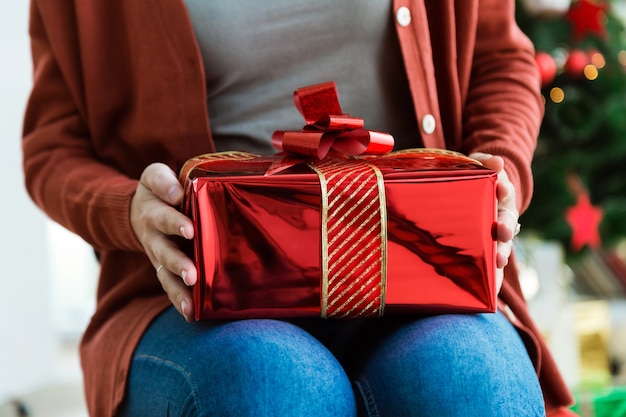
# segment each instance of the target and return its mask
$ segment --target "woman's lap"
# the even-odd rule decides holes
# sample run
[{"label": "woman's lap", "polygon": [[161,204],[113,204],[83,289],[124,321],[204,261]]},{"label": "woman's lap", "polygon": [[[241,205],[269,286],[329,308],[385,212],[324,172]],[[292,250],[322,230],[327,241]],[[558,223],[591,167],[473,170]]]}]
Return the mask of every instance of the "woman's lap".
[{"label": "woman's lap", "polygon": [[320,319],[292,320],[288,322],[272,320],[249,320],[230,322],[202,322],[189,325],[171,308],[158,317],[148,330],[136,350],[131,367],[126,398],[121,411],[121,416],[354,416],[358,411],[358,416],[543,416],[541,392],[534,370],[522,343],[514,329],[500,314],[435,316],[416,319],[388,318],[351,321],[328,321]]},{"label": "woman's lap", "polygon": [[[290,416],[353,415],[355,406],[350,382],[331,353],[307,333],[292,324],[273,320],[250,320],[220,323],[201,322],[188,325],[174,309],[169,309],[154,322],[138,346],[131,365],[127,394],[121,415],[134,416]],[[171,383],[173,390],[167,389]]]},{"label": "woman's lap", "polygon": [[412,322],[391,334],[371,355],[355,383],[363,398],[367,416],[435,416],[439,417],[466,416],[544,416],[542,395],[534,368],[520,338],[510,323],[500,314],[435,316]]}]

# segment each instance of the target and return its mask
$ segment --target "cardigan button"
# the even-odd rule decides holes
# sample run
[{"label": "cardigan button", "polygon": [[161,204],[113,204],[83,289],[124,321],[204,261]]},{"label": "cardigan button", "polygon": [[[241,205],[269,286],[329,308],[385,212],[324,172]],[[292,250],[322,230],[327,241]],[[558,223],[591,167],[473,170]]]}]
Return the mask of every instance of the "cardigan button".
[{"label": "cardigan button", "polygon": [[408,26],[411,22],[411,13],[408,7],[404,6],[401,7],[396,10],[396,21],[400,26],[404,27]]},{"label": "cardigan button", "polygon": [[425,134],[432,134],[434,131],[436,127],[436,122],[434,116],[431,114],[427,114],[422,118],[421,125],[422,129]]}]

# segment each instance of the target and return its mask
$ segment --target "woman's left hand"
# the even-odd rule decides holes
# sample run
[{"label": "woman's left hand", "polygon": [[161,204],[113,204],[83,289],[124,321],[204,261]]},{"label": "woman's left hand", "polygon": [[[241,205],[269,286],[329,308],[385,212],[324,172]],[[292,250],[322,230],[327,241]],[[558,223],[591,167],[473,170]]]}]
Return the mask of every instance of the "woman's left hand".
[{"label": "woman's left hand", "polygon": [[504,273],[504,268],[507,264],[512,250],[512,240],[519,231],[519,213],[516,206],[516,195],[514,186],[504,170],[504,160],[500,157],[482,153],[473,153],[468,156],[479,161],[486,167],[498,171],[497,189],[496,193],[498,202],[496,235],[497,240],[496,273],[497,291],[499,292],[503,281]]}]

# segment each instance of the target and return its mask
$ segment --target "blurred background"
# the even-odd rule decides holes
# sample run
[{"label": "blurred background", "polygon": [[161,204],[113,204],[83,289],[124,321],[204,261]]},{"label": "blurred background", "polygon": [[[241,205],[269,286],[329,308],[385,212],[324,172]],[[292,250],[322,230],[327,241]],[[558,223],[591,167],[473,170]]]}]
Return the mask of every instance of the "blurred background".
[{"label": "blurred background", "polygon": [[[517,20],[536,46],[546,111],[533,168],[535,176],[535,196],[530,209],[522,217],[523,232],[516,243],[523,288],[534,315],[578,401],[574,409],[582,416],[626,417],[626,159],[626,0],[517,0]],[[0,417],[24,416],[69,417],[85,416],[77,344],[93,310],[97,266],[90,248],[81,240],[48,220],[32,203],[23,188],[20,142],[23,113],[31,82],[31,67],[27,29],[28,1],[20,0],[0,4],[0,55],[3,69],[0,79],[0,176],[3,186],[0,214],[3,223],[0,247]]]},{"label": "blurred background", "polygon": [[520,219],[524,232],[517,244],[526,296],[537,321],[577,399],[574,410],[584,416],[626,417],[626,68],[626,39],[624,30],[626,3],[622,0],[517,0],[516,18],[521,28],[533,41],[536,51],[536,62],[542,78],[542,91],[545,103],[545,114],[533,163],[535,190],[530,208]]},{"label": "blurred background", "polygon": [[83,241],[48,220],[34,205],[24,190],[21,166],[21,126],[25,104],[31,83],[30,49],[27,30],[28,0],[19,0],[0,3],[0,59],[2,63],[0,82],[0,175],[2,182],[0,217],[3,221],[0,243],[0,417],[18,416],[20,409],[32,416],[61,417],[73,417],[86,416],[82,394],[80,369],[77,354],[77,343],[94,307],[94,292],[96,268],[92,253]]}]

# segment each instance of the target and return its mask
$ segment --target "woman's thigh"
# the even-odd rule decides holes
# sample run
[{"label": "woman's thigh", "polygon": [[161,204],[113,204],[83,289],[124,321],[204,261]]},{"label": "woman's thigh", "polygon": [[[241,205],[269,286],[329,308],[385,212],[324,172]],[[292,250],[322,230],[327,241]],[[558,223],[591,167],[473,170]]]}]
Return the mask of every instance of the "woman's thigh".
[{"label": "woman's thigh", "polygon": [[415,416],[512,417],[545,416],[542,394],[536,373],[522,341],[510,323],[501,313],[473,315],[443,315],[419,319],[404,325],[385,337],[370,356],[355,384],[363,400],[359,405],[359,415],[370,416]]},{"label": "woman's thigh", "polygon": [[231,322],[204,322],[188,324],[171,307],[154,321],[138,345],[132,361],[125,400],[120,411],[123,416],[355,416],[356,408],[351,383],[335,357],[316,339],[295,325],[275,320],[247,320]]},{"label": "woman's thigh", "polygon": [[[355,398],[344,370],[331,352],[307,332],[295,325],[275,320],[250,320],[220,323],[204,322],[188,325],[172,308],[153,322],[137,349],[131,367],[126,398],[121,416],[165,415],[174,416],[231,416],[302,416],[351,416],[355,414]],[[343,362],[356,361],[362,370],[354,382],[360,408],[360,416],[543,416],[543,401],[537,378],[523,343],[509,322],[500,314],[484,315],[443,315],[412,320],[391,318],[338,323],[321,320],[306,320],[304,327],[327,345]],[[376,349],[367,348],[365,341],[374,342]],[[338,339],[341,349],[334,348]],[[347,367],[354,369],[354,362]]]}]

